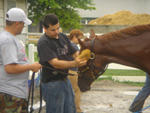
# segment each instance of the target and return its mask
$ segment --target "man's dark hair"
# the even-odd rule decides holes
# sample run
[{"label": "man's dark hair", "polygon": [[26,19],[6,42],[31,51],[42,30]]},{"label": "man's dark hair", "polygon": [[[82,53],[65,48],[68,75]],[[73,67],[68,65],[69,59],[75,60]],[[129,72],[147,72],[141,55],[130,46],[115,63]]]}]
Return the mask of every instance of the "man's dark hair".
[{"label": "man's dark hair", "polygon": [[49,25],[56,25],[59,21],[58,17],[54,14],[47,14],[44,18],[43,22],[43,26],[47,28],[49,28]]},{"label": "man's dark hair", "polygon": [[10,21],[6,20],[6,25],[10,26],[14,24],[15,22]]}]

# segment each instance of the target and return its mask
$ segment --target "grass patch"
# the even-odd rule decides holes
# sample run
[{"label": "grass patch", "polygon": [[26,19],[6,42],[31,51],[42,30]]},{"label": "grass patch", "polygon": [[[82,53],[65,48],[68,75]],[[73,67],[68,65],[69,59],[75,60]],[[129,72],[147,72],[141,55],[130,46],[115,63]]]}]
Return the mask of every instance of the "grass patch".
[{"label": "grass patch", "polygon": [[145,76],[145,72],[141,70],[128,70],[114,69],[107,69],[106,72],[101,76]]},{"label": "grass patch", "polygon": [[145,84],[146,83],[140,82],[132,82],[128,81],[122,82],[117,81],[115,82],[122,83],[135,86],[139,86],[143,87]]},{"label": "grass patch", "polygon": [[[102,75],[101,74],[102,77],[97,79],[97,80],[94,81],[98,81],[105,80],[110,80],[114,81],[112,78],[112,76],[145,76],[145,72],[141,70],[128,70],[114,69],[107,69],[105,73]],[[124,82],[115,81],[115,82],[120,83],[131,85],[136,86],[144,86],[145,83],[139,82],[124,81]]]}]

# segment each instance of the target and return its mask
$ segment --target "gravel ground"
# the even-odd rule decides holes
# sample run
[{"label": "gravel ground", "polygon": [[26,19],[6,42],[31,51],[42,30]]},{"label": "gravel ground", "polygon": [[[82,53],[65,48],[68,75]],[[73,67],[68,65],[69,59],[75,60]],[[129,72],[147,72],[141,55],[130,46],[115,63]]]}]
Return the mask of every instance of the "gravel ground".
[{"label": "gravel ground", "polygon": [[[132,113],[128,111],[128,109],[132,102],[135,97],[142,87],[136,86],[126,85],[128,84],[117,83],[113,81],[107,80],[103,80],[101,81],[92,83],[91,90],[86,92],[82,93],[81,98],[81,106],[84,113]],[[34,102],[37,103],[35,102],[39,101],[39,89],[38,86],[35,90]],[[145,101],[144,108],[150,105],[150,97]],[[144,109],[143,113],[150,113],[150,108],[149,108],[145,110]],[[45,106],[44,106],[41,113],[45,113]],[[36,109],[34,112],[34,113],[38,113]]]}]

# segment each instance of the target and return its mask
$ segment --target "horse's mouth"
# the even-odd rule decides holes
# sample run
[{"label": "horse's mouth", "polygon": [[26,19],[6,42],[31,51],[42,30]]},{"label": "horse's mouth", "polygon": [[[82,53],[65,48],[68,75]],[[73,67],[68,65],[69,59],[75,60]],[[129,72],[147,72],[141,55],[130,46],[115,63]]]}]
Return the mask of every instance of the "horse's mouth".
[{"label": "horse's mouth", "polygon": [[91,88],[90,87],[86,89],[86,88],[81,89],[80,87],[80,90],[81,92],[85,92],[90,90]]},{"label": "horse's mouth", "polygon": [[90,90],[91,88],[92,87],[87,85],[81,84],[78,83],[78,85],[80,89],[81,92],[85,92]]},{"label": "horse's mouth", "polygon": [[80,89],[81,92],[85,92],[91,89],[91,85],[93,81],[94,80],[86,79],[83,77],[78,77],[78,85]]}]

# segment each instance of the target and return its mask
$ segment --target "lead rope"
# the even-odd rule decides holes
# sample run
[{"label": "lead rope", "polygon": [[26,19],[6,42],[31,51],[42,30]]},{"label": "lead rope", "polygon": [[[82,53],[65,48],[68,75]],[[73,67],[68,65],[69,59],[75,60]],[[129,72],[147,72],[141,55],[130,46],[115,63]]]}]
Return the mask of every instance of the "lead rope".
[{"label": "lead rope", "polygon": [[[27,113],[33,113],[34,110],[33,105],[34,89],[34,82],[35,72],[33,72],[30,85],[29,89],[29,93],[27,105]],[[37,113],[40,113],[42,109],[42,94],[41,81],[40,83],[40,105],[39,112]],[[31,106],[29,110],[28,106],[29,107],[30,98],[30,94],[32,95],[31,100]],[[41,79],[41,68],[40,70],[40,81]],[[33,94],[31,94],[31,93],[32,93]]]},{"label": "lead rope", "polygon": [[[32,113],[34,110],[33,106],[33,102],[34,90],[34,82],[35,72],[33,72],[30,85],[29,89],[29,93],[27,105],[27,113]],[[29,107],[30,95],[32,92],[31,102],[31,106],[29,110],[28,107]]]},{"label": "lead rope", "polygon": [[41,72],[42,69],[40,67],[40,76],[39,74],[40,78],[40,105],[39,112],[37,113],[40,113],[42,109],[42,89],[41,84],[41,80],[42,74],[41,76],[42,72],[41,74],[42,70]]},{"label": "lead rope", "polygon": [[47,66],[42,66],[45,68],[53,70],[65,75],[69,75],[74,76],[77,74],[66,73],[62,71],[52,68]]}]

